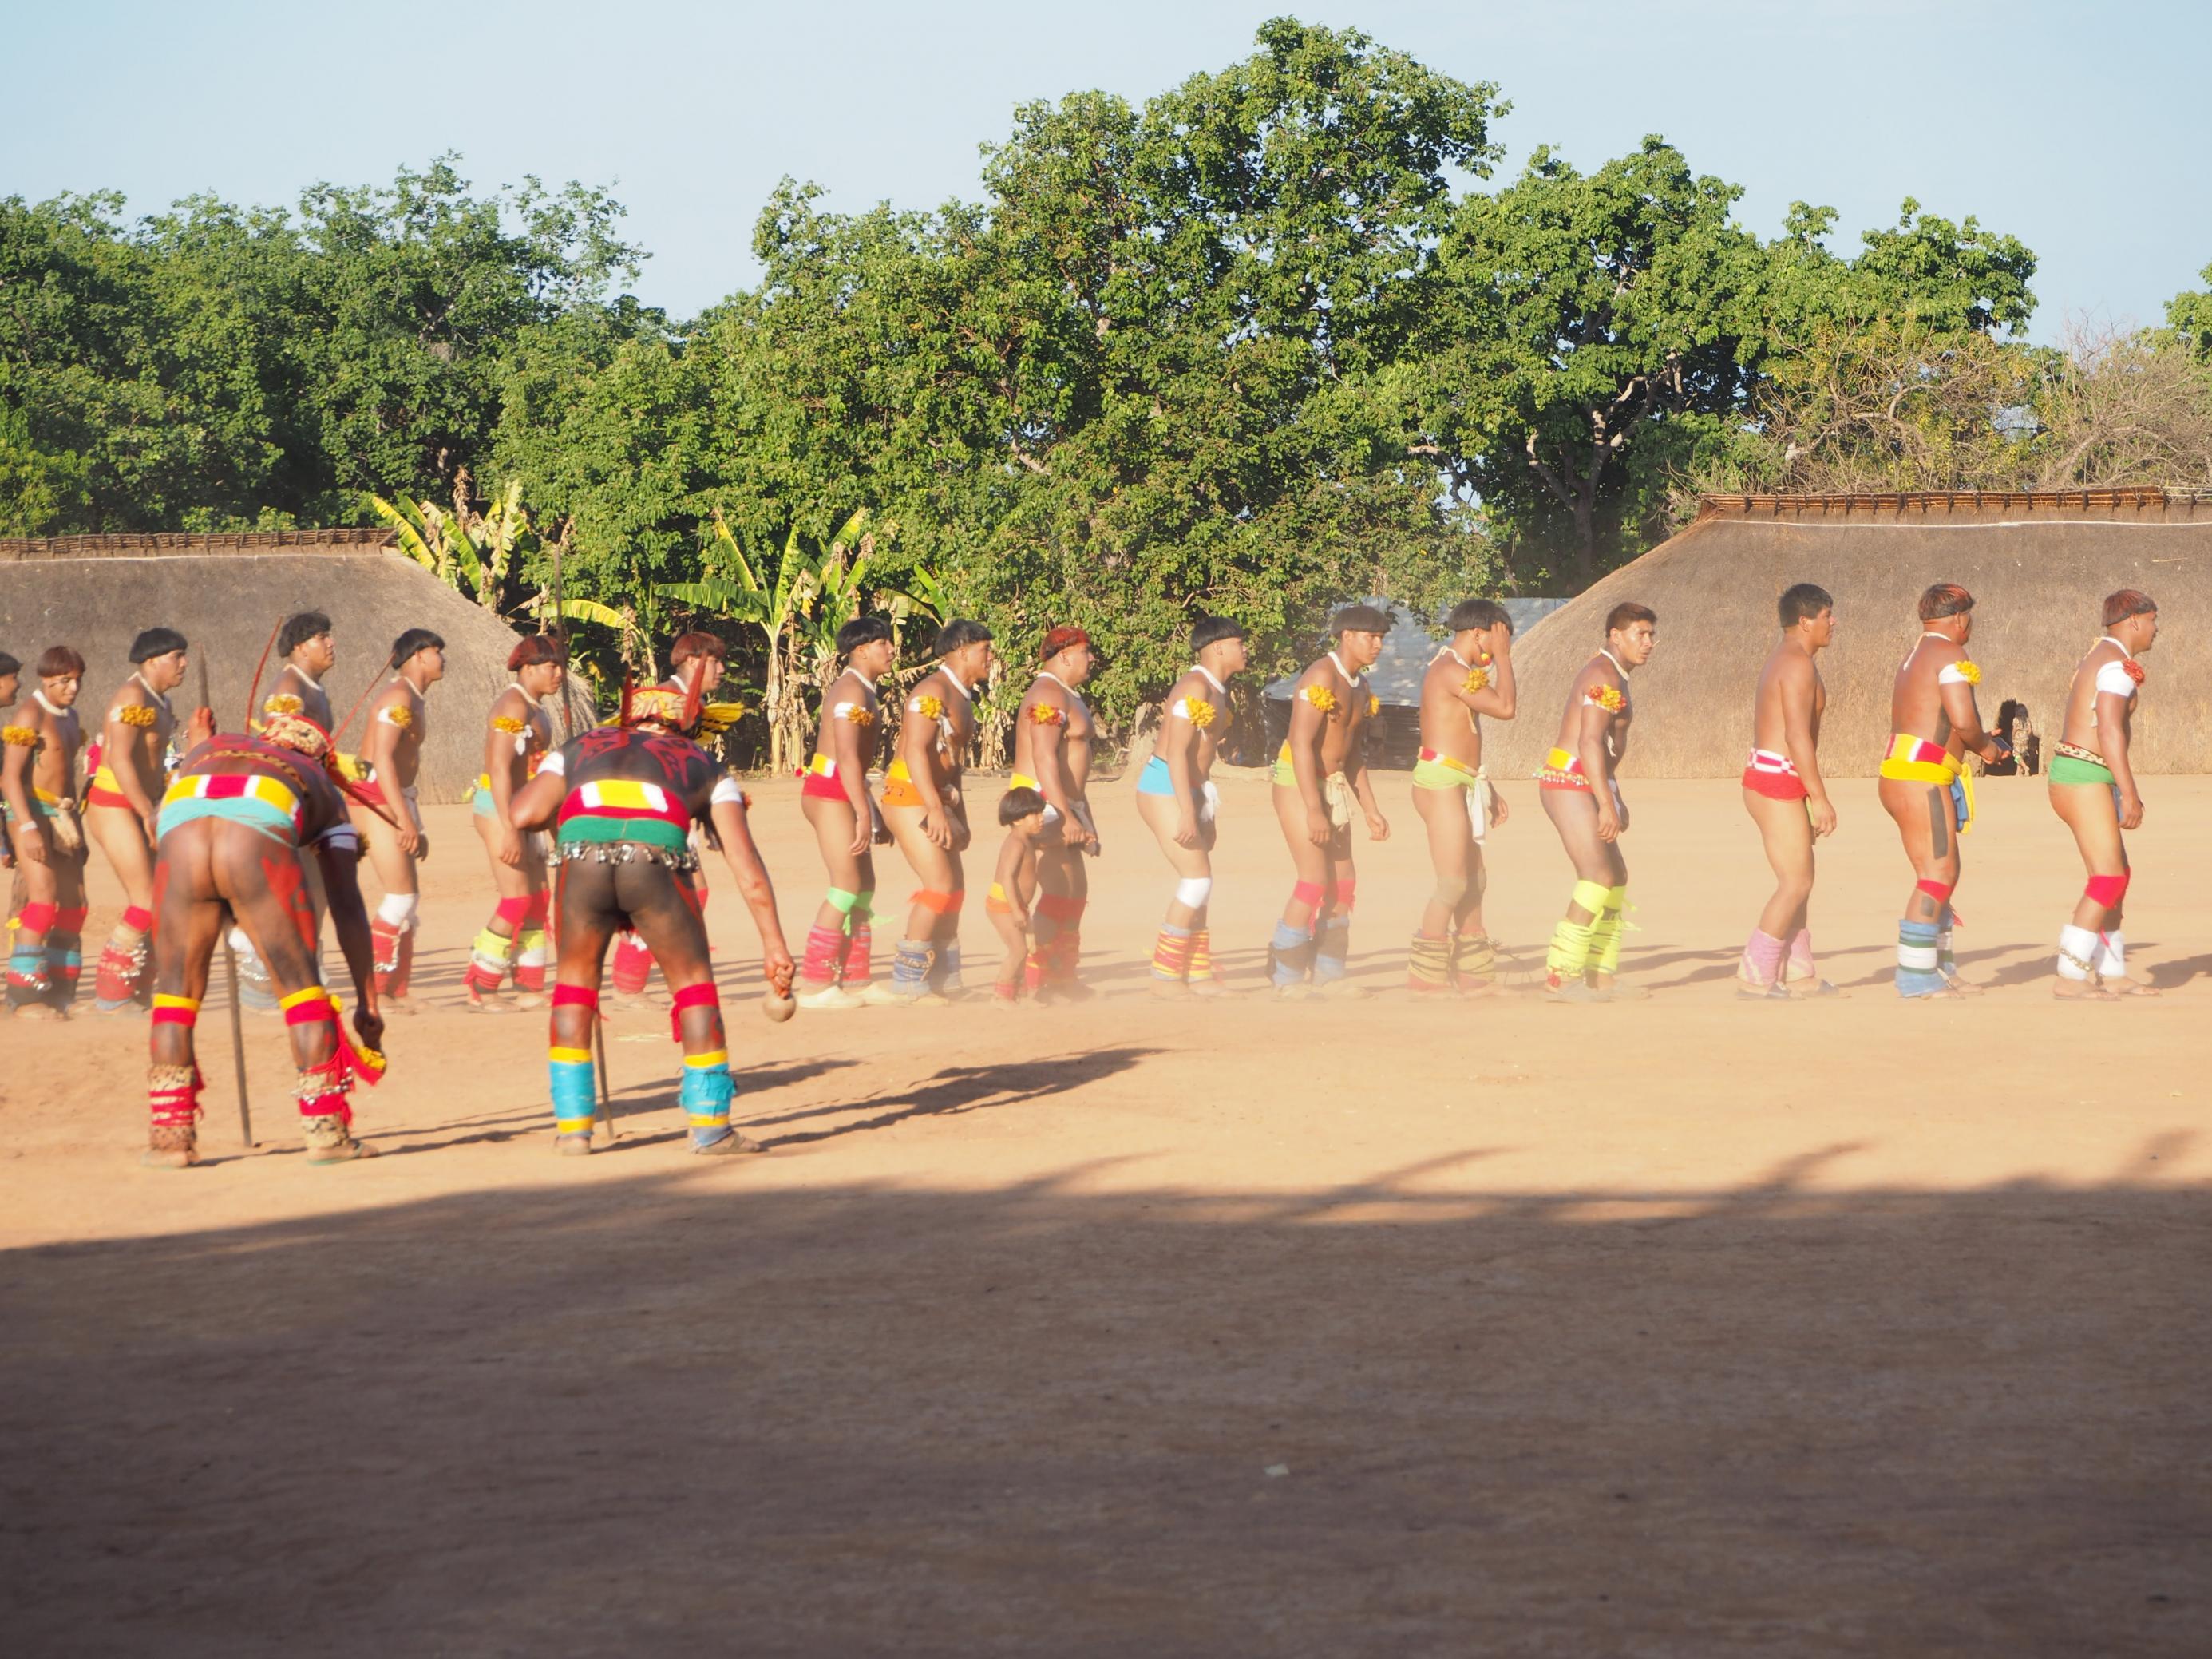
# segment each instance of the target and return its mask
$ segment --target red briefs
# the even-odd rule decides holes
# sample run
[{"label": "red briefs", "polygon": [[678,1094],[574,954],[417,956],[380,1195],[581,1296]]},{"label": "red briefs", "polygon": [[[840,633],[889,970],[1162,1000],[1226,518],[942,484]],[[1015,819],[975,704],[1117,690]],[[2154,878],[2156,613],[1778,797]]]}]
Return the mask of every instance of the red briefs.
[{"label": "red briefs", "polygon": [[1751,752],[1741,778],[1742,787],[1766,797],[1780,800],[1803,800],[1809,793],[1794,764],[1786,755],[1754,747]]}]

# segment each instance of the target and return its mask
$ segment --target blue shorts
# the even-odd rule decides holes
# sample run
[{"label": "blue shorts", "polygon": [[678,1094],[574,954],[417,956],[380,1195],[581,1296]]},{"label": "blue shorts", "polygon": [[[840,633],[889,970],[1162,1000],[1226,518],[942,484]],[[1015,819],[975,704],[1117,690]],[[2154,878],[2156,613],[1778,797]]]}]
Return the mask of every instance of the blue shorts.
[{"label": "blue shorts", "polygon": [[1172,797],[1174,793],[1170,772],[1164,759],[1156,754],[1149,760],[1140,773],[1138,783],[1138,793],[1164,797]]}]

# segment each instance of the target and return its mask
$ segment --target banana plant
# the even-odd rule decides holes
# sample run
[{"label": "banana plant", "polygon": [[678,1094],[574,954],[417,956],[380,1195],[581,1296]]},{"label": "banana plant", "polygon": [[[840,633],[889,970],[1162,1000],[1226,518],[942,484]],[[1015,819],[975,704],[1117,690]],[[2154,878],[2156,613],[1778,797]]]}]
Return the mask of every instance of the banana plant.
[{"label": "banana plant", "polygon": [[806,684],[811,679],[817,690],[835,676],[836,631],[859,614],[865,599],[864,584],[877,544],[865,507],[848,516],[825,546],[805,537],[793,522],[772,558],[765,550],[750,549],[717,508],[713,514],[703,561],[707,572],[699,580],[655,586],[654,596],[714,613],[760,633],[767,666],[762,712],[769,732],[771,768],[780,772],[795,764],[806,740]]},{"label": "banana plant", "polygon": [[512,479],[494,497],[488,511],[478,514],[470,505],[470,477],[465,468],[456,474],[453,510],[448,513],[432,501],[391,501],[373,495],[368,498],[376,515],[394,530],[401,551],[493,615],[499,614],[502,588],[518,544],[530,531],[529,515],[521,504],[522,482]]}]

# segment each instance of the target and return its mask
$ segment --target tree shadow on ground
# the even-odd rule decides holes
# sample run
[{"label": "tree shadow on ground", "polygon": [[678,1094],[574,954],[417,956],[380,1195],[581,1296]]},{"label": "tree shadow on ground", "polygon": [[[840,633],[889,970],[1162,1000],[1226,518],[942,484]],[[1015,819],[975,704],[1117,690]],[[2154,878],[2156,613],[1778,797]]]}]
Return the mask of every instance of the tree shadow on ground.
[{"label": "tree shadow on ground", "polygon": [[[1099,1165],[990,1188],[777,1185],[774,1158],[706,1166],[678,1158],[609,1182],[473,1192],[290,1221],[9,1252],[0,1280],[0,1626],[25,1655],[830,1654],[1977,1653],[2198,1653],[2212,1604],[2212,1314],[2204,1270],[2212,1191],[2159,1182],[2188,1135],[2152,1137],[2103,1185],[1840,1190],[1838,1146],[1814,1145],[1726,1189],[1522,1191],[1472,1181],[1492,1146],[1312,1191],[1111,1189]],[[1065,1060],[948,1072],[880,1103],[882,1115],[1035,1102],[1065,1087]]]}]

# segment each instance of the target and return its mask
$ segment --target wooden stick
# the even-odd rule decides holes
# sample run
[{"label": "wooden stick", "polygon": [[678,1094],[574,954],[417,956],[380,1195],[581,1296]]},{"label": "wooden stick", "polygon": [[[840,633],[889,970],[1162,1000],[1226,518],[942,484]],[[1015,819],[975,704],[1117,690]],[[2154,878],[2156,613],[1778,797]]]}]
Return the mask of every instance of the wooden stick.
[{"label": "wooden stick", "polygon": [[[229,1021],[242,1145],[250,1150],[253,1142],[243,1042],[240,981],[235,950],[229,939],[229,929],[225,927],[222,936],[230,1003]],[[198,655],[199,684],[202,706],[210,708],[207,661],[204,653]]]}]

